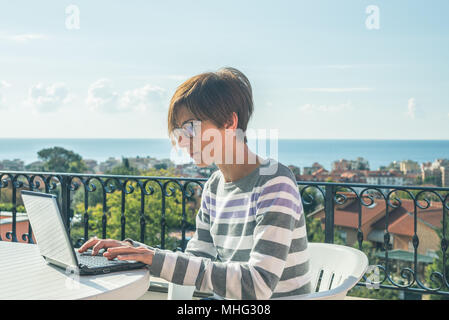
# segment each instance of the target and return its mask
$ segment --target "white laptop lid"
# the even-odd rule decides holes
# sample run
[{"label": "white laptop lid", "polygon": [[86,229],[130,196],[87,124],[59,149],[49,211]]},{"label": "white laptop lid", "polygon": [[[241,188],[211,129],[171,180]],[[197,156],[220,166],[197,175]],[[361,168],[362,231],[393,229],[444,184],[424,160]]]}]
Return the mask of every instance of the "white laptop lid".
[{"label": "white laptop lid", "polygon": [[22,196],[26,211],[39,249],[42,256],[56,261],[64,265],[70,266],[77,268],[78,264],[68,235],[65,228],[58,206],[55,195],[36,192],[22,191]]}]

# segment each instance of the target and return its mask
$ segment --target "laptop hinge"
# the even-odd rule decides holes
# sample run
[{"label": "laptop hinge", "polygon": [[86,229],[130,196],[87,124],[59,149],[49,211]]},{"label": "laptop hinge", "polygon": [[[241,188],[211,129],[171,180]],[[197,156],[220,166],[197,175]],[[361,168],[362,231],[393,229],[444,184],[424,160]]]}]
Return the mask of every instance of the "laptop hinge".
[{"label": "laptop hinge", "polygon": [[53,259],[45,256],[43,256],[44,258],[47,262],[48,263],[55,265],[66,270],[66,272],[70,270],[79,270],[79,268],[78,266],[74,266],[68,265],[66,264]]}]

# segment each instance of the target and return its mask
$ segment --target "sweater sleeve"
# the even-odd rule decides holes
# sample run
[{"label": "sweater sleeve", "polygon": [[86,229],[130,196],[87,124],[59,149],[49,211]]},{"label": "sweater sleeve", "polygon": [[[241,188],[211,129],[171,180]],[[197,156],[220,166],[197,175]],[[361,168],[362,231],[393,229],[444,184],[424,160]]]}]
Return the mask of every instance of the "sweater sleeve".
[{"label": "sweater sleeve", "polygon": [[[215,261],[217,256],[217,252],[210,234],[210,217],[208,204],[208,189],[209,185],[206,181],[201,198],[201,204],[196,217],[196,229],[194,235],[188,242],[185,251],[186,255],[206,258]],[[134,247],[144,246],[154,251],[155,255],[152,266],[150,269],[153,276],[164,278],[165,272],[161,270],[164,257],[168,254],[173,254],[173,251],[160,249],[141,243],[130,238],[124,240],[130,242]],[[176,281],[176,276],[173,282],[175,282],[182,285],[181,280]],[[174,254],[180,254],[179,252]],[[171,280],[166,278],[165,278],[166,280]]]},{"label": "sweater sleeve", "polygon": [[[261,188],[261,192],[256,202],[256,224],[253,235],[253,241],[249,261],[241,262],[235,261],[227,262],[214,261],[206,256],[193,256],[188,253],[164,251],[156,248],[151,269],[152,273],[169,281],[177,284],[195,286],[197,290],[204,292],[212,292],[226,299],[269,299],[278,283],[284,270],[288,254],[291,246],[293,233],[302,212],[298,188],[291,178],[284,176],[278,176],[267,181]],[[209,253],[212,257],[215,253],[210,244],[199,246],[194,243],[201,240],[196,239],[189,249],[190,254],[195,251]],[[200,223],[197,231],[200,230],[203,222],[202,218],[198,218]]]},{"label": "sweater sleeve", "polygon": [[[206,199],[207,190],[206,187],[202,194],[201,204],[196,217],[196,228],[195,232],[193,236],[188,242],[185,251],[185,253],[190,255],[207,258],[215,261],[217,256],[217,251],[214,245],[210,232],[210,217]],[[173,252],[168,250],[164,250],[150,246],[134,240],[130,238],[127,238],[123,241],[128,241],[135,247],[143,246],[155,251],[157,250],[160,253],[164,251],[169,252]]]}]

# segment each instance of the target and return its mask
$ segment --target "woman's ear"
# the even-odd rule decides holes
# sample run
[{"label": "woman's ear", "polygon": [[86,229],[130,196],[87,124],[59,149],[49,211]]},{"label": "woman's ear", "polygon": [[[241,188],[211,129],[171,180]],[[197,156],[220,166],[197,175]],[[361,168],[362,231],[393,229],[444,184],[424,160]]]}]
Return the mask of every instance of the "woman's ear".
[{"label": "woman's ear", "polygon": [[232,119],[228,120],[229,121],[225,124],[225,128],[228,129],[236,129],[238,124],[238,117],[236,113],[237,112],[233,112],[232,117]]}]

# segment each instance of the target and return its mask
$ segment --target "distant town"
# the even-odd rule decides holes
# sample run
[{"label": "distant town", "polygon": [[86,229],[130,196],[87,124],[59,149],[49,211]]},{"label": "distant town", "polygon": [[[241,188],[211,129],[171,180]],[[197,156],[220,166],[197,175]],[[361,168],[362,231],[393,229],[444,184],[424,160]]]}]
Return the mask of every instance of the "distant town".
[{"label": "distant town", "polygon": [[[422,185],[442,187],[449,187],[449,159],[437,159],[433,162],[419,163],[413,160],[399,161],[393,161],[387,166],[382,166],[377,170],[370,170],[369,161],[359,156],[356,160],[340,159],[333,162],[330,171],[317,162],[308,167],[301,168],[294,165],[288,165],[298,181],[339,182],[385,185]],[[158,159],[149,156],[143,157],[126,158],[130,166],[142,171],[152,168],[161,169],[174,168],[176,174],[187,177],[207,178],[217,169],[216,165],[200,168],[193,163],[181,164],[176,164],[169,159]],[[122,165],[124,158],[120,159],[111,157],[102,162],[91,159],[83,160],[89,170],[85,173],[102,174]],[[36,161],[26,165],[19,159],[12,160],[0,160],[0,170],[23,171],[42,171],[43,161]]]},{"label": "distant town", "polygon": [[422,185],[442,187],[449,187],[449,159],[437,159],[433,162],[419,163],[411,160],[401,161],[393,161],[387,166],[382,166],[377,170],[370,170],[368,161],[363,158],[359,157],[355,160],[351,160],[341,159],[332,163],[331,171],[326,170],[323,166],[316,162],[310,167],[304,167],[302,173],[298,167],[290,165],[289,167],[295,175],[297,180],[308,181],[327,181],[353,183],[364,183],[369,184],[402,186],[407,185]]}]

